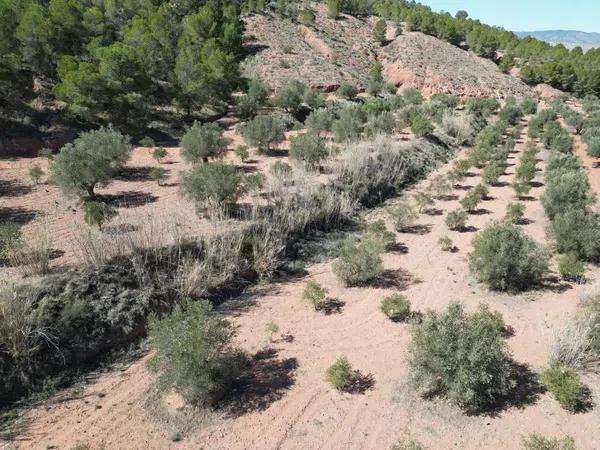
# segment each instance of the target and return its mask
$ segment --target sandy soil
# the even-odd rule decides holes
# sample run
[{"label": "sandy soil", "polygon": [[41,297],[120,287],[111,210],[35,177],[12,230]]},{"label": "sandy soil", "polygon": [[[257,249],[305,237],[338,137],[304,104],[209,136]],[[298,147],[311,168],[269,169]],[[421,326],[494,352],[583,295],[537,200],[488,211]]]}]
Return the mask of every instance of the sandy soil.
[{"label": "sandy soil", "polygon": [[[465,260],[474,232],[449,232],[444,224],[444,215],[421,215],[422,233],[398,234],[396,251],[385,254],[386,277],[371,287],[344,288],[333,275],[330,262],[309,267],[309,276],[256,287],[238,304],[222,311],[239,325],[239,345],[258,356],[254,389],[244,395],[244,400],[236,414],[207,414],[187,409],[173,397],[162,399],[156,396],[143,359],[99,377],[80,391],[65,392],[25,415],[26,430],[17,438],[20,448],[71,448],[77,443],[89,444],[89,448],[124,449],[204,448],[221,449],[387,449],[400,438],[413,437],[432,449],[447,448],[474,449],[520,449],[522,436],[535,432],[550,436],[573,435],[579,449],[600,449],[596,434],[600,424],[600,408],[574,415],[566,412],[546,393],[507,407],[493,415],[467,417],[441,400],[427,401],[420,398],[406,385],[409,326],[388,321],[378,308],[382,297],[398,290],[408,295],[415,310],[442,309],[451,301],[461,300],[469,310],[484,302],[501,312],[515,333],[508,341],[516,361],[533,370],[545,364],[547,347],[553,328],[559,326],[575,310],[578,297],[594,289],[600,269],[590,267],[591,284],[581,286],[551,283],[544,289],[521,295],[492,294],[470,278]],[[362,374],[372,376],[373,386],[362,394],[338,394],[324,380],[325,369],[343,353]],[[509,184],[492,188],[480,214],[470,216],[468,224],[479,229],[504,216],[507,204],[513,199]],[[329,295],[345,303],[340,313],[327,315],[312,311],[301,299],[303,287],[309,279],[317,280],[329,289]],[[544,189],[542,184],[531,191],[524,230],[539,241],[544,241],[546,220],[538,198]],[[450,235],[459,249],[456,253],[441,252],[437,241],[443,235]],[[459,200],[437,201],[435,207],[445,212],[457,207]],[[596,400],[600,394],[598,378],[584,377]],[[266,327],[271,320],[281,328],[271,343],[267,336]],[[509,162],[515,164],[525,146],[521,139]],[[500,181],[510,182],[515,170],[512,165]],[[473,186],[481,180],[479,172],[464,183]],[[183,434],[183,441],[172,442],[175,431]],[[383,214],[381,210],[372,212],[373,219]],[[454,191],[460,198],[466,190]],[[414,189],[425,187],[426,180]]]}]

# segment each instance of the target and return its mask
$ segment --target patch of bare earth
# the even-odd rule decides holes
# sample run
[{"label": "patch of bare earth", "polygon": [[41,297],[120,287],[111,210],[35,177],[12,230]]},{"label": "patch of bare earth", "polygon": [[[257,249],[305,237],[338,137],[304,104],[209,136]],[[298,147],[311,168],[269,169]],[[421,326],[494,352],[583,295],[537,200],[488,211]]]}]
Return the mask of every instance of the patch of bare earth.
[{"label": "patch of bare earth", "polygon": [[[344,288],[334,275],[329,262],[311,266],[306,277],[255,287],[239,304],[222,311],[239,326],[238,344],[252,354],[259,354],[255,386],[245,394],[236,413],[207,415],[192,411],[182,425],[183,406],[171,399],[148,401],[155,396],[144,358],[125,369],[102,376],[73,398],[58,397],[25,415],[29,428],[18,438],[21,448],[69,448],[79,441],[93,448],[129,449],[198,448],[223,449],[387,449],[399,438],[413,436],[430,448],[491,449],[520,449],[522,436],[534,432],[550,436],[573,435],[579,449],[597,449],[597,431],[600,426],[599,409],[577,414],[568,413],[546,394],[519,397],[496,414],[470,417],[440,400],[424,401],[407,384],[407,347],[410,341],[409,326],[388,321],[378,308],[382,297],[397,291],[407,295],[415,310],[441,309],[457,299],[473,310],[482,302],[501,312],[515,333],[508,341],[516,361],[532,371],[546,364],[546,352],[553,328],[563,323],[576,308],[578,295],[594,286],[567,285],[550,280],[543,289],[521,295],[493,294],[470,278],[465,257],[470,250],[474,232],[451,232],[446,229],[443,213],[455,209],[468,188],[480,182],[481,172],[476,170],[454,193],[457,198],[437,201],[431,214],[423,214],[412,233],[397,233],[395,248],[384,255],[385,275],[368,287]],[[354,367],[375,380],[373,386],[362,394],[340,394],[323,381],[327,367],[341,354],[346,354]],[[503,217],[514,194],[510,186],[516,166],[512,165],[484,201],[478,214],[470,216],[468,225],[478,230]],[[343,304],[338,312],[327,315],[313,311],[301,298],[306,281],[317,280],[329,289],[329,295]],[[527,205],[525,231],[542,243],[546,221],[539,199],[544,188],[540,182],[532,190]],[[437,239],[448,234],[459,250],[455,253],[441,251]],[[508,162],[516,165],[525,147],[526,128]],[[265,328],[273,320],[281,330],[270,343]],[[177,427],[184,433],[182,442],[173,442],[170,438]],[[597,380],[589,383],[596,399],[599,394]],[[589,277],[597,280],[600,269],[590,268]],[[386,217],[381,210],[372,212],[372,218]],[[526,376],[519,386],[527,391]],[[426,187],[427,180],[411,190]],[[450,164],[437,171],[446,173]]]}]

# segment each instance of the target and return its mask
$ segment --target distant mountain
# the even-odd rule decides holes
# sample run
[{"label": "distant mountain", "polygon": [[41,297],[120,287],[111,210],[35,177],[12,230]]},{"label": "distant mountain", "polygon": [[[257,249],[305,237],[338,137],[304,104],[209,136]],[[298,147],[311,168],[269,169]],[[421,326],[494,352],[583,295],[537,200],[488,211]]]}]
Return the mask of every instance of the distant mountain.
[{"label": "distant mountain", "polygon": [[585,50],[592,48],[600,47],[600,33],[594,33],[570,30],[547,30],[543,31],[533,31],[515,32],[520,38],[530,36],[554,45],[562,43],[564,45],[569,48],[580,46]]}]

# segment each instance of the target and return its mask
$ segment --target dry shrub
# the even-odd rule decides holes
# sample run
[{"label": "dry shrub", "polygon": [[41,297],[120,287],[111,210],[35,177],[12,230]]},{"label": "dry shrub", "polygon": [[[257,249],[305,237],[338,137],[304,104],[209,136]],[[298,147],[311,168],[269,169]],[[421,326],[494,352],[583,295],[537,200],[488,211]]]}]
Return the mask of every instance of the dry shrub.
[{"label": "dry shrub", "polygon": [[472,115],[460,115],[450,112],[446,112],[443,117],[442,122],[442,130],[448,135],[456,139],[461,144],[466,144],[472,140],[474,133],[474,128],[472,124]]}]

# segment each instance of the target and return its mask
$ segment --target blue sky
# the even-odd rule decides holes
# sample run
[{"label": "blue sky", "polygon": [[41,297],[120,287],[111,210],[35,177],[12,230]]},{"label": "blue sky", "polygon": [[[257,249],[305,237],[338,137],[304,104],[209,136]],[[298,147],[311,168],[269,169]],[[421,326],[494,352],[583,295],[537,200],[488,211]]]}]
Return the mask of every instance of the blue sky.
[{"label": "blue sky", "polygon": [[499,26],[514,31],[531,31],[560,29],[593,32],[600,32],[600,0],[594,0],[447,0],[416,0],[421,3],[429,6],[435,11],[445,10],[453,14],[458,10],[464,9],[469,13],[471,18],[478,19],[487,24]]}]

